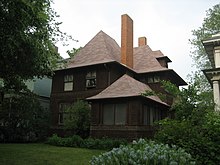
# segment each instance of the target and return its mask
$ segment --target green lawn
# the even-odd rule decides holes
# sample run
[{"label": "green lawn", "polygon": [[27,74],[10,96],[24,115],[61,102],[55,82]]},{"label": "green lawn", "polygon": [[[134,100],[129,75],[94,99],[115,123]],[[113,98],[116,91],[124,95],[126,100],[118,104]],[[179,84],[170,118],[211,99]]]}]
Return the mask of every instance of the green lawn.
[{"label": "green lawn", "polygon": [[0,165],[84,165],[89,164],[89,160],[91,159],[93,155],[98,155],[102,153],[104,151],[97,150],[93,150],[77,148],[60,147],[52,146],[44,144],[0,144]]}]

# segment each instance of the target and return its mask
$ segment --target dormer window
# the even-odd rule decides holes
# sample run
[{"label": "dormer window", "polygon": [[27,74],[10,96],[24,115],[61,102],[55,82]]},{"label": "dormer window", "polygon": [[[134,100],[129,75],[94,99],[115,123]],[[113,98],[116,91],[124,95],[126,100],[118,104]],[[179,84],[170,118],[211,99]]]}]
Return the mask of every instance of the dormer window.
[{"label": "dormer window", "polygon": [[93,72],[87,72],[86,77],[86,88],[88,89],[97,87],[96,86],[96,71],[91,71]]},{"label": "dormer window", "polygon": [[64,91],[72,91],[73,89],[73,83],[74,85],[73,80],[73,75],[65,75],[64,78]]}]

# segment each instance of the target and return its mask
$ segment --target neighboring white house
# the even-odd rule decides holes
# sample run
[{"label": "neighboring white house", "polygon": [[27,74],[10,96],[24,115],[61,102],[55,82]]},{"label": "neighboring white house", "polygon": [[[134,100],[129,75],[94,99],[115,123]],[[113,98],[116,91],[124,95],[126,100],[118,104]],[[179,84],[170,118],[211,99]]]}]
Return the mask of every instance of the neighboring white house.
[{"label": "neighboring white house", "polygon": [[212,66],[212,69],[209,69],[203,70],[204,73],[211,84],[213,88],[214,101],[216,105],[215,111],[220,111],[220,33],[219,33],[215,35],[214,35],[210,38],[206,40],[203,41],[203,45],[207,53]]},{"label": "neighboring white house", "polygon": [[52,79],[48,78],[37,79],[36,77],[36,79],[28,81],[24,84],[26,84],[28,89],[32,91],[34,93],[38,95],[38,98],[40,102],[41,106],[43,106],[45,108],[49,109],[50,103],[50,98],[52,82]]},{"label": "neighboring white house", "polygon": [[[40,102],[41,106],[43,106],[45,108],[49,109],[50,103],[50,96],[51,92],[52,80],[51,78],[46,78],[46,77],[41,79],[37,78],[33,79],[35,80],[29,80],[24,83],[26,84],[28,89],[34,93],[38,95],[38,99]],[[4,86],[3,81],[0,77],[0,88]],[[0,93],[0,104],[3,97],[2,93]]]}]

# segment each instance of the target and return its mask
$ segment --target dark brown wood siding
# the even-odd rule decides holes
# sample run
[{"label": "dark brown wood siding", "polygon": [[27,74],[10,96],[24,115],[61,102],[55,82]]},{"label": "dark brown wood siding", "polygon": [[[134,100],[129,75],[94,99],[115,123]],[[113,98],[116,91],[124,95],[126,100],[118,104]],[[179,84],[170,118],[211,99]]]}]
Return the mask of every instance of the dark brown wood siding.
[{"label": "dark brown wood siding", "polygon": [[[53,76],[52,87],[51,96],[51,100],[52,128],[53,126],[56,130],[59,126],[58,122],[59,104],[62,103],[72,103],[76,101],[78,99],[85,99],[89,97],[93,96],[99,93],[126,73],[126,69],[118,64],[116,63],[105,63],[107,64],[102,64],[77,68],[67,69],[65,70],[55,71],[55,75]],[[86,74],[90,71],[96,71],[96,86],[95,88],[87,89],[86,86]],[[73,83],[74,83],[72,91],[64,91],[64,76],[67,75],[73,75]],[[96,114],[92,113],[93,117],[93,119],[92,123],[97,124],[101,122],[98,118],[94,117],[98,114],[102,112],[98,110],[93,112]],[[94,106],[100,106],[98,105],[91,105]]]},{"label": "dark brown wood siding", "polygon": [[[90,130],[90,136],[98,138],[104,137],[119,138],[125,138],[129,140],[130,140],[143,137],[148,138],[152,137],[154,135],[155,129],[152,125],[144,125],[143,122],[143,106],[146,105],[150,107],[154,107],[156,110],[160,111],[161,118],[165,118],[167,115],[168,107],[147,99],[146,98],[138,97],[132,97],[130,98],[124,98],[110,99],[96,100],[92,101],[92,107],[91,112],[92,120]],[[108,104],[114,104],[125,103],[127,106],[127,121],[125,125],[104,125],[102,121],[103,115],[102,110],[103,112],[103,105],[107,103]]]}]

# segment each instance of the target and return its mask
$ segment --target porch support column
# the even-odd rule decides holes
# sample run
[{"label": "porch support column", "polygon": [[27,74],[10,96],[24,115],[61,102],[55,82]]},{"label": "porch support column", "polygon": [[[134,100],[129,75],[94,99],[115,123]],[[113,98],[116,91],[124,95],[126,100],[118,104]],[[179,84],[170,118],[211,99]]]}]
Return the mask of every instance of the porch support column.
[{"label": "porch support column", "polygon": [[215,111],[220,111],[220,96],[219,81],[217,80],[213,80],[213,91],[214,99],[215,107]]}]

